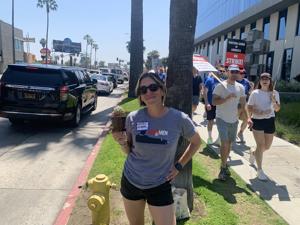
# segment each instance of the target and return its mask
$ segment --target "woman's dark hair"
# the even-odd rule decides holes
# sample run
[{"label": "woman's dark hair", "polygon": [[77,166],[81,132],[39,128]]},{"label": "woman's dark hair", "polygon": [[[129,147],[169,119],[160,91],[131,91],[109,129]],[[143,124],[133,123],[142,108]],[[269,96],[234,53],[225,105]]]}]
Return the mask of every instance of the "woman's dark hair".
[{"label": "woman's dark hair", "polygon": [[141,75],[138,80],[135,91],[136,95],[137,96],[139,100],[140,106],[144,106],[146,105],[141,99],[141,94],[139,93],[139,89],[141,81],[146,78],[149,78],[153,80],[160,88],[163,92],[162,101],[163,105],[166,97],[167,90],[166,87],[164,83],[159,77],[157,74],[150,72],[146,72],[142,74]]},{"label": "woman's dark hair", "polygon": [[271,77],[272,77],[271,74],[267,73],[262,73],[260,76],[260,77],[255,87],[255,89],[261,89],[261,85],[260,82],[262,78],[263,77],[264,77],[268,76],[270,80],[269,89],[269,91],[273,91],[273,83]]}]

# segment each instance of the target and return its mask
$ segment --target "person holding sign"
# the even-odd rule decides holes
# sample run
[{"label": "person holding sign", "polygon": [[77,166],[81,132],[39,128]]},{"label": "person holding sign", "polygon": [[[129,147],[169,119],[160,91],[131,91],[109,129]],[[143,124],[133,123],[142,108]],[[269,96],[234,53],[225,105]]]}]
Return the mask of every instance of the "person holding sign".
[{"label": "person holding sign", "polygon": [[280,109],[280,104],[279,93],[274,90],[271,79],[271,75],[268,73],[261,73],[260,78],[255,90],[251,94],[249,98],[248,105],[248,111],[252,116],[248,120],[249,125],[252,127],[252,131],[256,142],[256,151],[250,151],[250,157],[249,161],[252,166],[256,160],[257,166],[257,176],[259,180],[267,181],[265,180],[269,179],[262,169],[263,152],[269,149],[272,143],[275,130],[275,112],[278,112]]},{"label": "person holding sign", "polygon": [[[163,104],[166,97],[166,87],[158,75],[151,73],[144,73],[140,77],[137,83],[136,94],[141,106],[146,106],[138,110],[131,112],[126,119],[126,132],[113,133],[113,136],[122,147],[123,151],[128,155],[124,167],[121,182],[121,192],[127,216],[130,224],[144,224],[144,211],[147,202],[150,213],[156,225],[174,225],[176,224],[171,187],[170,183],[184,167],[200,147],[201,141],[200,137],[192,121],[187,114],[172,108],[167,107]],[[188,139],[190,143],[178,161],[174,163],[178,143],[180,136]]]},{"label": "person holding sign", "polygon": [[220,151],[221,155],[221,165],[220,172],[218,176],[220,180],[224,181],[230,176],[230,172],[227,164],[227,160],[230,153],[231,145],[236,139],[238,123],[238,104],[240,104],[242,110],[246,111],[245,107],[246,101],[246,97],[243,85],[236,82],[238,78],[240,71],[237,65],[232,64],[228,68],[228,79],[222,82],[216,86],[213,92],[213,97],[212,104],[216,106],[216,122],[219,134],[221,141]]}]

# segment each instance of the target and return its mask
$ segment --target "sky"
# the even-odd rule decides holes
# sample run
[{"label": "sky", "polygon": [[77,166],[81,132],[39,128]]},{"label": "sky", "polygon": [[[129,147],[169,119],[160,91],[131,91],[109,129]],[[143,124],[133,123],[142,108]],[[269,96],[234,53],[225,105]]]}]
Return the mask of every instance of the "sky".
[{"label": "sky", "polygon": [[[84,35],[89,34],[98,45],[99,49],[97,53],[97,61],[103,60],[107,63],[115,63],[117,57],[125,61],[129,61],[130,56],[126,48],[126,42],[130,40],[130,26],[131,0],[56,0],[58,7],[57,11],[50,11],[49,38],[49,46],[52,46],[52,40],[63,40],[68,37],[74,42],[81,42],[82,46],[82,52],[85,52],[86,43],[83,39]],[[169,32],[169,14],[170,0],[144,0],[143,8],[144,20],[144,44],[146,48],[145,55],[150,51],[154,50],[158,50],[162,58],[168,56]],[[42,47],[39,42],[41,38],[45,38],[46,34],[46,12],[45,8],[36,8],[37,0],[15,0],[15,27],[19,28],[23,30],[23,36],[28,35],[36,39],[36,42],[30,44],[30,52],[36,55],[39,60],[40,56],[39,52]],[[0,20],[11,24],[11,0],[1,0],[0,9]],[[26,43],[23,48],[26,52]]]}]

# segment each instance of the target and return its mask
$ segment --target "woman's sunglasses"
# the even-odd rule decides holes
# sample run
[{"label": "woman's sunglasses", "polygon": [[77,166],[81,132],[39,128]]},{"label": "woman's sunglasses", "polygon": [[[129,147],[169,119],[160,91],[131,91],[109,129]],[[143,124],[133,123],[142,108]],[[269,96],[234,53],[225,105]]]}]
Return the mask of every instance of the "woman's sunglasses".
[{"label": "woman's sunglasses", "polygon": [[142,95],[146,94],[148,89],[152,92],[158,91],[157,90],[161,87],[157,84],[151,84],[148,86],[140,86],[138,89],[139,94],[144,94]]}]

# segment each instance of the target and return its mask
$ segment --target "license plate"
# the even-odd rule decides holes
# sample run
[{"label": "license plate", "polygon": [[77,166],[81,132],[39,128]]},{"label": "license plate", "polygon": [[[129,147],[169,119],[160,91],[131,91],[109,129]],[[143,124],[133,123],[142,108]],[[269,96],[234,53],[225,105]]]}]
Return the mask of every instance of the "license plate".
[{"label": "license plate", "polygon": [[36,94],[34,93],[24,93],[24,99],[36,99]]}]

